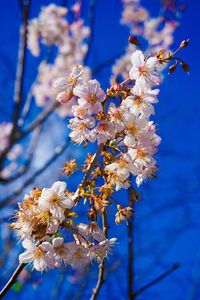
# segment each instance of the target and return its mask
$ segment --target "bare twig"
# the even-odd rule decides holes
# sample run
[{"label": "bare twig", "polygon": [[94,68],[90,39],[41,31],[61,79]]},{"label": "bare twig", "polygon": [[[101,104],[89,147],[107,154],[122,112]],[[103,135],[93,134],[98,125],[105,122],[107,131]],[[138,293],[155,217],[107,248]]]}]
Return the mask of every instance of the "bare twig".
[{"label": "bare twig", "polygon": [[25,64],[26,56],[26,44],[28,29],[27,31],[28,19],[30,3],[30,0],[26,0],[26,2],[22,4],[22,23],[20,31],[20,39],[18,55],[18,60],[16,78],[15,82],[14,103],[13,122],[13,126],[11,134],[11,141],[17,126],[17,122],[19,117],[20,109],[22,101],[22,90],[24,75]]},{"label": "bare twig", "polygon": [[36,151],[36,146],[39,140],[39,138],[38,138],[41,131],[41,129],[39,126],[36,131],[35,130],[32,136],[32,139],[30,143],[29,148],[26,154],[26,159],[24,163],[16,172],[16,173],[9,177],[0,177],[0,182],[4,182],[5,184],[9,183],[18,179],[26,173],[29,169],[31,165],[32,160],[34,155],[35,149]]},{"label": "bare twig", "polygon": [[180,267],[180,264],[178,263],[176,263],[172,265],[171,268],[170,268],[166,271],[153,280],[142,287],[132,295],[132,299],[136,299],[136,297],[140,295],[142,293],[147,289],[155,285],[164,279]]},{"label": "bare twig", "polygon": [[[93,290],[92,296],[91,296],[90,300],[94,300],[98,298],[97,297],[103,284],[105,280],[104,278],[105,268],[105,259],[104,257],[102,261],[99,265],[99,267],[98,280],[96,286]],[[107,224],[107,220],[106,211],[104,210],[102,214],[102,224],[103,230],[105,234],[106,238],[107,236],[108,227]]]},{"label": "bare twig", "polygon": [[40,113],[36,120],[35,120],[27,126],[21,134],[19,138],[20,139],[24,138],[27,135],[39,126],[43,124],[51,114],[54,110],[60,106],[60,104],[57,100],[57,102],[53,102],[52,105],[51,103],[47,109]]},{"label": "bare twig", "polygon": [[[127,275],[128,293],[128,299],[130,300],[132,299],[132,295],[134,292],[134,217],[133,214],[129,220],[128,225],[127,231],[128,230],[128,256]],[[129,206],[132,208],[134,208],[134,200],[133,202],[131,193],[133,188],[132,185],[131,186],[128,191],[129,201]]]},{"label": "bare twig", "polygon": [[88,41],[88,47],[87,51],[85,55],[84,61],[84,65],[86,65],[88,61],[88,60],[91,50],[94,34],[95,15],[95,12],[96,0],[90,0],[89,10],[88,19],[88,25],[90,29],[90,35]]},{"label": "bare twig", "polygon": [[56,148],[55,154],[38,170],[33,173],[33,175],[26,180],[25,181],[22,186],[9,196],[3,199],[0,203],[0,208],[2,208],[6,205],[12,202],[15,197],[21,194],[24,189],[29,185],[42,173],[61,155],[66,149],[66,147],[69,142],[70,141],[66,141],[62,146]]},{"label": "bare twig", "polygon": [[73,200],[76,202],[80,201],[79,200],[79,196],[78,194],[80,187],[84,187],[90,175],[93,168],[96,163],[101,152],[104,146],[104,144],[100,144],[95,154],[94,155],[92,160],[89,165],[82,182],[79,186],[76,192],[77,196],[76,199]]},{"label": "bare twig", "polygon": [[2,299],[9,290],[12,287],[16,280],[19,275],[26,265],[27,264],[21,263],[23,264],[19,264],[17,268],[16,268],[14,272],[7,283],[4,287],[0,292],[0,299]]}]

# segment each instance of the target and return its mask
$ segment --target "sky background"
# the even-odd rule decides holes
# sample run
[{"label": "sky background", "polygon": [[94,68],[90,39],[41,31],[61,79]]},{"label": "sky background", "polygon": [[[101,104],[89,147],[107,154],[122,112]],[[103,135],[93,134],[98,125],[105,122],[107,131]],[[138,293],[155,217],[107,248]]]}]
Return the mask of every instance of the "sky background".
[{"label": "sky background", "polygon": [[[179,69],[172,76],[166,76],[162,85],[154,119],[157,124],[162,141],[156,156],[160,170],[156,180],[149,180],[138,190],[142,195],[142,200],[137,203],[135,213],[134,240],[135,244],[134,251],[135,287],[140,287],[169,268],[176,262],[180,263],[180,268],[161,282],[143,293],[137,300],[200,300],[200,194],[200,158],[199,149],[200,145],[199,134],[200,127],[199,118],[200,107],[199,58],[199,20],[200,2],[196,0],[188,1],[186,9],[179,20],[180,25],[175,34],[175,49],[183,39],[190,38],[190,46],[182,52],[181,56],[191,67],[191,72],[189,76]],[[0,24],[0,121],[9,121],[12,110],[13,93],[18,45],[20,18],[19,8],[16,0],[1,1]],[[97,0],[95,15],[94,38],[88,63],[93,70],[101,63],[123,52],[126,46],[129,33],[128,28],[119,24],[122,7],[119,0]],[[27,282],[18,293],[12,290],[4,299],[56,299],[88,299],[96,278],[96,265],[93,265],[91,274],[80,274],[80,280],[83,285],[79,298],[74,294],[78,289],[71,270],[52,271],[43,274],[32,272]],[[101,291],[99,299],[126,299],[126,273],[127,241],[125,233],[127,229],[125,224],[117,226],[110,221],[110,237],[116,236],[119,242],[113,254],[108,261],[109,271],[106,278],[106,282]],[[65,132],[66,124],[54,116],[51,120],[53,124],[49,131],[50,135],[45,135],[45,140],[40,141],[40,147],[34,163],[33,169],[37,167],[41,158],[46,155],[47,147],[56,138],[61,140],[65,138]],[[25,95],[31,83],[35,76],[40,59],[33,58],[29,53],[23,94]],[[2,286],[17,263],[17,252],[21,249],[19,243],[11,253],[5,267],[0,273],[0,286]],[[60,179],[61,159],[54,167],[57,171],[43,174],[39,181],[50,186],[52,182]],[[161,9],[159,0],[144,1],[140,2],[156,17]],[[95,75],[105,89],[108,85],[111,70],[109,66]],[[31,17],[36,17],[41,7],[47,5],[53,1],[36,0],[31,3]],[[84,154],[76,147],[72,146],[63,159],[70,158],[74,155],[81,158]],[[10,187],[0,186],[2,198],[11,192]],[[87,16],[88,1],[84,0],[83,16]],[[71,183],[73,187],[77,185],[79,177]],[[5,225],[1,226],[1,237],[5,232]],[[120,192],[119,197],[126,197],[126,192]],[[29,116],[34,117],[35,109]],[[111,214],[115,213],[111,206]],[[57,5],[62,2],[54,1]],[[5,211],[1,212],[6,215]]]}]

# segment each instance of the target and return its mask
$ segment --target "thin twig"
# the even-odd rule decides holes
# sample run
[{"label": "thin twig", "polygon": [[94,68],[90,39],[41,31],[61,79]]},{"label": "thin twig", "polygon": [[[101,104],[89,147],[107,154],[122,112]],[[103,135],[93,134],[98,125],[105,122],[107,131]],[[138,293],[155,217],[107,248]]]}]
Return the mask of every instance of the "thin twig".
[{"label": "thin twig", "polygon": [[[94,300],[98,298],[97,297],[103,284],[105,281],[104,277],[105,269],[105,259],[104,257],[102,261],[99,265],[99,267],[98,280],[96,286],[93,290],[92,296],[91,296],[90,300]],[[102,223],[103,231],[106,237],[107,237],[108,228],[107,221],[106,210],[104,210],[102,214]]]},{"label": "thin twig", "polygon": [[101,152],[104,146],[104,144],[100,144],[95,154],[94,155],[92,160],[89,165],[82,182],[79,186],[75,194],[78,196],[73,200],[76,202],[80,201],[79,200],[79,191],[80,187],[84,187],[90,175],[93,168],[96,163]]},{"label": "thin twig", "polygon": [[170,268],[166,271],[153,280],[142,287],[132,295],[132,299],[136,299],[136,297],[142,293],[147,289],[155,285],[164,279],[180,267],[180,264],[178,263],[176,263],[172,265],[171,268]]},{"label": "thin twig", "polygon": [[2,299],[9,290],[12,287],[16,280],[19,275],[26,265],[27,264],[22,263],[20,264],[19,264],[17,268],[16,268],[14,272],[7,283],[4,287],[0,292],[0,299]]},{"label": "thin twig", "polygon": [[95,18],[95,14],[96,0],[90,0],[89,8],[88,21],[88,25],[90,29],[90,33],[88,41],[88,47],[87,51],[85,55],[84,61],[84,65],[86,65],[88,61],[89,56],[91,52],[92,44],[94,36],[94,32]]},{"label": "thin twig", "polygon": [[24,189],[29,185],[42,173],[61,155],[66,149],[66,147],[69,142],[68,140],[61,146],[56,148],[56,150],[53,156],[38,170],[34,172],[32,176],[27,179],[20,188],[15,191],[9,196],[3,199],[0,203],[0,208],[3,208],[5,205],[10,204],[15,197],[21,194]]},{"label": "thin twig", "polygon": [[20,135],[19,139],[21,139],[28,135],[31,132],[39,126],[43,124],[51,114],[54,110],[60,106],[60,104],[57,100],[57,102],[52,102],[54,103],[50,104],[48,108],[40,113],[36,120],[35,120],[27,126],[24,130]]},{"label": "thin twig", "polygon": [[[128,299],[131,300],[134,293],[134,251],[134,216],[133,214],[129,220],[127,229],[128,233],[128,256],[127,275],[128,293]],[[132,184],[128,191],[129,202],[129,206],[133,209],[134,209],[134,202],[132,199],[132,188],[133,190]]]},{"label": "thin twig", "polygon": [[36,131],[34,131],[29,147],[29,148],[26,154],[26,159],[24,163],[16,172],[16,173],[9,177],[1,177],[0,175],[0,182],[5,182],[3,183],[7,184],[14,181],[18,179],[26,173],[29,169],[31,165],[35,150],[36,150],[36,146],[39,141],[39,134],[41,133],[41,129],[39,126]]}]

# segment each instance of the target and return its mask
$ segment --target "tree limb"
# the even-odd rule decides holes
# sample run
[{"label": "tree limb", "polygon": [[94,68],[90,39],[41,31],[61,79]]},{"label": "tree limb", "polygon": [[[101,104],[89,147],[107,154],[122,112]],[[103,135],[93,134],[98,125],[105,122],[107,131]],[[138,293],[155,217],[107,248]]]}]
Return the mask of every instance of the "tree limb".
[{"label": "tree limb", "polygon": [[132,295],[132,299],[136,299],[136,297],[143,293],[145,290],[155,285],[164,279],[180,267],[180,264],[178,263],[176,263],[172,265],[171,268],[170,268],[166,271],[160,275],[156,278],[151,281],[142,287]]},{"label": "tree limb", "polygon": [[[97,282],[96,286],[93,290],[92,296],[91,296],[90,300],[94,300],[98,298],[97,297],[104,282],[105,282],[104,278],[105,268],[105,256],[102,261],[99,265],[98,281]],[[107,237],[107,233],[108,229],[107,222],[106,210],[104,210],[102,214],[102,223],[103,231],[106,237]]]}]

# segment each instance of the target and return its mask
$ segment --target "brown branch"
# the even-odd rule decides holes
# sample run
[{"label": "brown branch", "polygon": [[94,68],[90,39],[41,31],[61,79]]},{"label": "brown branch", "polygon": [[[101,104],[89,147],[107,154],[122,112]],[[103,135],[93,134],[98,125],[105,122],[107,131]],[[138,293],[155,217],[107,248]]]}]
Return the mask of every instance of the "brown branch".
[{"label": "brown branch", "polygon": [[[90,163],[90,165],[89,165],[82,182],[79,186],[75,194],[78,194],[80,187],[84,187],[90,175],[93,168],[96,163],[101,152],[104,146],[104,144],[100,144],[96,152],[93,157],[92,161]],[[79,195],[73,200],[77,203],[79,200]]]},{"label": "brown branch", "polygon": [[[99,269],[98,278],[96,286],[93,290],[92,296],[91,296],[90,300],[94,300],[98,298],[97,297],[103,284],[105,281],[104,277],[105,269],[105,256],[102,261],[99,265]],[[102,214],[102,224],[103,230],[105,234],[106,238],[107,236],[108,228],[107,221],[106,210],[104,210]]]},{"label": "brown branch", "polygon": [[7,283],[0,292],[0,299],[2,299],[13,285],[15,282],[17,278],[26,265],[27,264],[22,263],[20,264],[19,264],[17,268],[16,268],[14,272]]},{"label": "brown branch", "polygon": [[[132,215],[128,223],[127,232],[128,230],[128,241],[127,245],[128,249],[128,256],[127,275],[128,293],[128,299],[130,300],[132,299],[132,295],[134,292],[134,216]],[[132,185],[131,186],[128,191],[129,202],[129,206],[134,209],[134,202],[132,199],[132,193],[131,193],[133,188]]]},{"label": "brown branch", "polygon": [[166,271],[153,280],[142,287],[132,295],[132,299],[136,299],[136,297],[143,293],[145,290],[155,285],[164,279],[180,267],[180,264],[178,263],[176,263],[172,265],[171,268],[170,268]]}]

